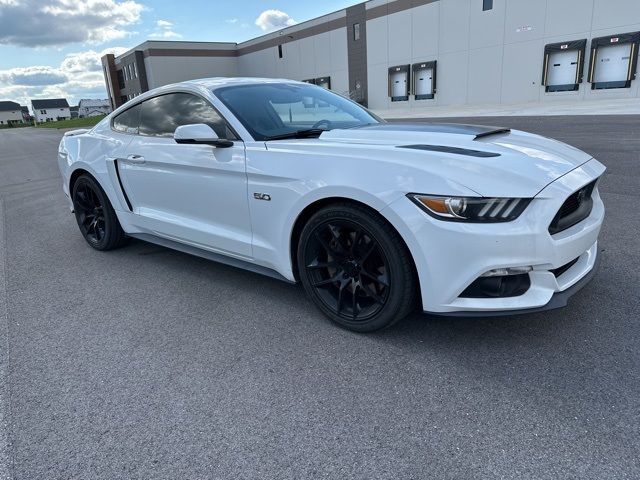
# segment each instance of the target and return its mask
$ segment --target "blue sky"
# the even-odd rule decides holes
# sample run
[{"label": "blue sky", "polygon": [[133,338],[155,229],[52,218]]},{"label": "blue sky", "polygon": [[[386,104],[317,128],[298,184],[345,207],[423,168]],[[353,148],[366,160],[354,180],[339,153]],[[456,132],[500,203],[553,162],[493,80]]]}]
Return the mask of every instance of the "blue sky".
[{"label": "blue sky", "polygon": [[74,104],[81,98],[106,98],[99,61],[100,56],[107,51],[118,53],[149,39],[240,42],[294,23],[298,23],[360,2],[357,1],[327,0],[320,2],[285,0],[268,1],[244,0],[0,0],[0,100],[11,100],[27,104],[29,99],[65,96]]}]

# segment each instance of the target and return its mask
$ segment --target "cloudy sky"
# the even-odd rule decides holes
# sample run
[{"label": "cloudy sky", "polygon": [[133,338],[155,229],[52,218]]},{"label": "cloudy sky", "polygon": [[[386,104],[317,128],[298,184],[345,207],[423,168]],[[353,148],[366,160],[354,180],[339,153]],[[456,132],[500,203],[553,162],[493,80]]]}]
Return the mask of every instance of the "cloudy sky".
[{"label": "cloudy sky", "polygon": [[0,100],[12,100],[28,106],[31,98],[66,97],[72,105],[82,98],[107,98],[99,58],[106,52],[120,53],[148,39],[204,41],[227,41],[238,42],[357,3],[359,1],[327,0],[320,2],[289,0],[260,1],[256,0],[0,0]]}]

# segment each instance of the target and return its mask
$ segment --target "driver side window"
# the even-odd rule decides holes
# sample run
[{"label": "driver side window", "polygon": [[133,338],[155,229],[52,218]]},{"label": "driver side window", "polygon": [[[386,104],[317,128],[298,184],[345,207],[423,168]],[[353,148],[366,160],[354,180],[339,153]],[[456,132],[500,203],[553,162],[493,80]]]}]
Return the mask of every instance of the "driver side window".
[{"label": "driver side window", "polygon": [[172,137],[177,127],[192,124],[208,124],[221,139],[237,140],[237,137],[229,127],[226,122],[213,106],[199,96],[186,93],[171,93],[145,100],[141,105],[139,133],[147,136]]}]

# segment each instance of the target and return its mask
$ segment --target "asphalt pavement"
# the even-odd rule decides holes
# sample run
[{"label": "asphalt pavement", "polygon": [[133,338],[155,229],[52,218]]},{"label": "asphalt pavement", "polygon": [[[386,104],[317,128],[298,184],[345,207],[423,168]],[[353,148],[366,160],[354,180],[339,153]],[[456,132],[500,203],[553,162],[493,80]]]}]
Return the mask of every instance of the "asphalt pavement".
[{"label": "asphalt pavement", "polygon": [[62,131],[43,129],[0,130],[0,479],[427,479],[640,479],[640,116],[577,117],[486,118],[463,121],[519,128],[564,140],[592,154],[609,167],[600,189],[608,211],[600,243],[601,267],[596,276],[563,310],[520,316],[479,319],[450,319],[417,314],[383,333],[360,335],[341,330],[327,321],[296,286],[137,241],[120,250],[100,254],[85,245],[63,195],[55,154]]}]

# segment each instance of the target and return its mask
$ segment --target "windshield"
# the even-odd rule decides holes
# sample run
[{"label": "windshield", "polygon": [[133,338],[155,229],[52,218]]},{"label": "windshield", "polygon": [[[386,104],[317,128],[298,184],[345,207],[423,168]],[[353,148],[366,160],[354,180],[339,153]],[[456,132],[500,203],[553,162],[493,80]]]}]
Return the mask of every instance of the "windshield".
[{"label": "windshield", "polygon": [[214,93],[231,111],[256,140],[261,141],[277,138],[295,137],[297,133],[307,131],[311,129],[319,135],[321,131],[339,128],[350,128],[382,122],[381,120],[357,104],[316,85],[266,83],[262,84],[233,86],[216,89]]}]

